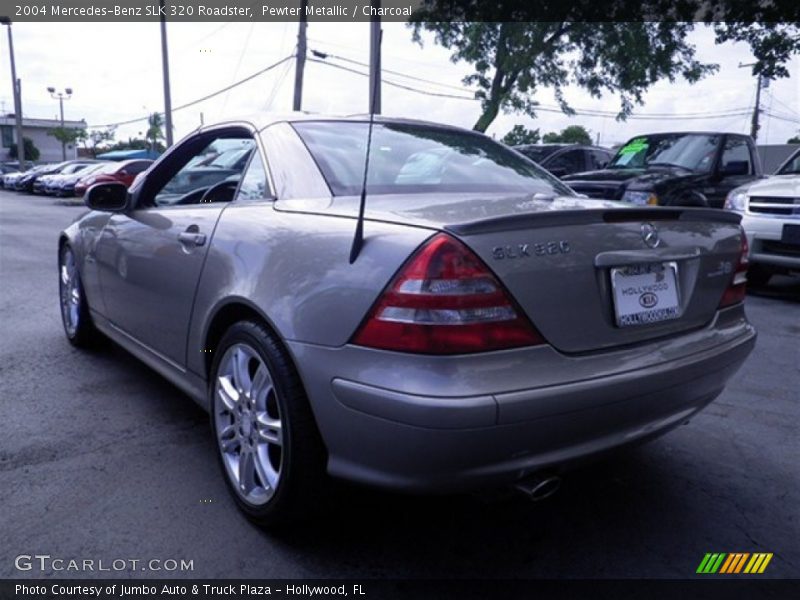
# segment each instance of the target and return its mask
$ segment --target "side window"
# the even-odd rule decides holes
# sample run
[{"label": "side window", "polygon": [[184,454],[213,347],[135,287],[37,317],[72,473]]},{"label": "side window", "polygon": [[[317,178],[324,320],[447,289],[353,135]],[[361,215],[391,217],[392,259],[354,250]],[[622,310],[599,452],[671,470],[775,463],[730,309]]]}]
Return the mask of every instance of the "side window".
[{"label": "side window", "polygon": [[544,166],[553,173],[566,174],[583,171],[583,158],[581,150],[572,150],[563,153],[546,162]]},{"label": "side window", "polygon": [[160,206],[195,204],[211,202],[230,201],[242,175],[242,172],[255,145],[254,139],[247,137],[220,137],[201,145],[180,158],[181,167],[175,172],[164,174],[166,182],[155,191],[152,204]]},{"label": "side window", "polygon": [[148,162],[136,162],[127,166],[126,169],[127,172],[132,175],[136,175],[142,172],[148,168],[152,163]]},{"label": "side window", "polygon": [[590,168],[598,170],[606,168],[611,158],[611,154],[603,152],[596,150],[591,150],[589,154],[589,162]]},{"label": "side window", "polygon": [[753,173],[752,163],[750,153],[749,146],[745,140],[741,138],[727,138],[722,156],[721,171],[722,175],[748,175]]},{"label": "side window", "polygon": [[263,200],[267,195],[267,174],[263,162],[259,153],[255,151],[249,164],[242,178],[236,198],[236,200]]}]

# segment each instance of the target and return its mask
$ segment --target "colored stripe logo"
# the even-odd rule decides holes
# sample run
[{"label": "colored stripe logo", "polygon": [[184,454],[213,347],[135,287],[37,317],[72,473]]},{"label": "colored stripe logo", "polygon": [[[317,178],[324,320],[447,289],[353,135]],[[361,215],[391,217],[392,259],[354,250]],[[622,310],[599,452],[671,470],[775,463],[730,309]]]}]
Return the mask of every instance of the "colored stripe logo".
[{"label": "colored stripe logo", "polygon": [[773,553],[706,553],[696,571],[699,574],[760,574],[765,572],[767,566],[773,557]]}]

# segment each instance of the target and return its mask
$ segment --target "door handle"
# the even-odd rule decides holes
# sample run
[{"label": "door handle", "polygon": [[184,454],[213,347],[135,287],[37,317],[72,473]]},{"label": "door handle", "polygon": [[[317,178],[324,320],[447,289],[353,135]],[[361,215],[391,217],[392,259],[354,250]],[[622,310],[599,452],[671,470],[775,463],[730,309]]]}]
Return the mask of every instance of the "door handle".
[{"label": "door handle", "polygon": [[178,239],[181,243],[186,244],[191,244],[197,246],[201,246],[205,244],[206,240],[205,234],[194,232],[189,231],[185,231],[178,234]]}]

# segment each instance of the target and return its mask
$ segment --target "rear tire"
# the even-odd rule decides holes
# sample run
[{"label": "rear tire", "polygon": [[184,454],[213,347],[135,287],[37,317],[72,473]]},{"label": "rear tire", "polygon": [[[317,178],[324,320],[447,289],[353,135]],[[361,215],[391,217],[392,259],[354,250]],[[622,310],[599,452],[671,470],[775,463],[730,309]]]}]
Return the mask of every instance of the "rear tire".
[{"label": "rear tire", "polygon": [[222,338],[214,353],[208,388],[212,430],[220,466],[229,491],[239,507],[250,519],[261,525],[273,527],[290,523],[313,514],[327,488],[326,453],[300,378],[289,356],[274,334],[261,324],[253,321],[242,321],[231,326]]},{"label": "rear tire", "polygon": [[756,287],[763,287],[767,285],[773,274],[771,270],[761,265],[753,265],[749,267],[747,274],[747,279],[748,283]]},{"label": "rear tire", "polygon": [[102,338],[92,322],[88,302],[82,284],[75,256],[69,244],[63,244],[59,252],[59,294],[62,322],[68,340],[72,345],[82,348],[95,347]]}]

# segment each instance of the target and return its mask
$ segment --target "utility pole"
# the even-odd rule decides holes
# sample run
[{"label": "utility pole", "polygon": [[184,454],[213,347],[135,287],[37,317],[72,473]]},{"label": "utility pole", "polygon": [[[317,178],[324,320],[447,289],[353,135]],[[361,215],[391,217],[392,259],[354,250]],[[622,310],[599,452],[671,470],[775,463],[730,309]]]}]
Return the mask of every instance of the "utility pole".
[{"label": "utility pole", "polygon": [[762,76],[759,74],[757,78],[757,86],[755,104],[754,110],[751,122],[751,136],[755,142],[757,138],[758,132],[760,128],[759,122],[760,110],[760,100],[762,85]]},{"label": "utility pole", "polygon": [[7,25],[9,47],[10,61],[13,92],[14,109],[15,115],[15,124],[17,143],[17,158],[20,169],[22,172],[25,159],[24,144],[22,126],[21,81],[16,77],[15,59],[13,46],[12,23],[10,18],[6,17],[0,17],[0,23]]},{"label": "utility pole", "polygon": [[301,5],[298,36],[295,76],[295,80],[293,106],[293,111],[300,111],[302,106],[302,94],[304,71],[307,49],[307,39],[306,37],[307,29],[306,8],[309,0],[302,0]]},{"label": "utility pole", "polygon": [[165,10],[165,0],[159,0],[161,9],[160,23],[161,33],[162,59],[165,111],[165,126],[166,130],[165,134],[167,149],[173,144],[173,133],[172,116],[168,52]]},{"label": "utility pole", "polygon": [[[381,114],[381,21],[379,16],[373,16],[370,25],[370,50],[369,73],[369,93],[368,97],[369,107],[369,112],[374,112],[374,114]],[[376,8],[380,8],[380,0],[372,0],[372,6]]]},{"label": "utility pole", "polygon": [[[761,91],[763,82],[762,75],[759,73],[757,77],[757,85],[755,103],[754,109],[751,121],[751,132],[750,134],[755,142],[760,128],[759,120],[760,114],[760,103]],[[758,63],[751,63],[745,64],[739,63],[739,68],[755,66]]]}]

